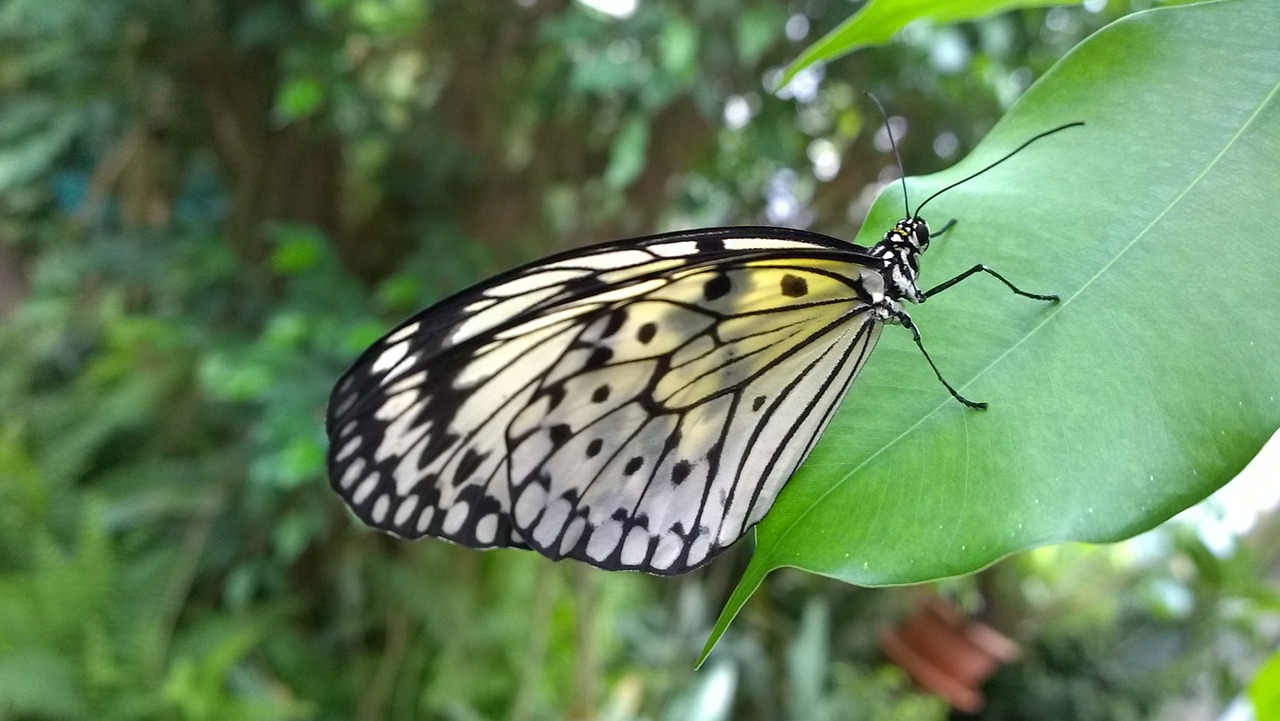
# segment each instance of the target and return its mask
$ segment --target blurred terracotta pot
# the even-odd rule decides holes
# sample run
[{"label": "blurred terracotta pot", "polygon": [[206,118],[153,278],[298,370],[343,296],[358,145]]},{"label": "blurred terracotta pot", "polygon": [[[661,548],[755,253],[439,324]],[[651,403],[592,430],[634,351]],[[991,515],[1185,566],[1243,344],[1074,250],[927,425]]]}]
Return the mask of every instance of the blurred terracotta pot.
[{"label": "blurred terracotta pot", "polygon": [[940,696],[956,709],[970,713],[978,711],[984,702],[979,686],[1002,664],[1018,656],[1017,643],[981,622],[969,619],[949,602],[935,596],[926,600],[896,629],[885,630],[880,637],[880,646],[886,657],[906,671],[919,686]]}]

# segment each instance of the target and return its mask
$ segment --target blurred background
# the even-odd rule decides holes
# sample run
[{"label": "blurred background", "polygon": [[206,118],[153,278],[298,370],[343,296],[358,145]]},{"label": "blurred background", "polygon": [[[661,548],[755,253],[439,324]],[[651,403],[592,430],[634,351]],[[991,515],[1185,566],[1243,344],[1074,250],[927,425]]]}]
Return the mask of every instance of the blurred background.
[{"label": "blurred background", "polygon": [[[359,352],[400,318],[489,274],[555,250],[621,237],[702,225],[762,223],[804,227],[851,239],[880,186],[898,175],[881,118],[860,93],[870,90],[887,106],[908,174],[925,174],[961,159],[1030,84],[1091,31],[1150,2],[1119,0],[1017,12],[958,27],[910,27],[893,43],[802,74],[780,94],[770,91],[786,62],[859,7],[840,0],[221,0],[3,0],[0,16],[0,719],[945,719],[1248,719],[1245,687],[1280,639],[1280,518],[1273,512],[1276,466],[1254,476],[1269,479],[1123,545],[1045,547],[929,588],[860,589],[790,571],[772,575],[700,671],[692,664],[751,550],[744,540],[709,567],[679,579],[603,573],[510,550],[481,553],[436,542],[399,542],[365,530],[326,487],[322,414],[331,385]],[[986,682],[983,708],[926,693],[880,650],[882,635],[938,602],[1017,641],[1021,651]]]}]

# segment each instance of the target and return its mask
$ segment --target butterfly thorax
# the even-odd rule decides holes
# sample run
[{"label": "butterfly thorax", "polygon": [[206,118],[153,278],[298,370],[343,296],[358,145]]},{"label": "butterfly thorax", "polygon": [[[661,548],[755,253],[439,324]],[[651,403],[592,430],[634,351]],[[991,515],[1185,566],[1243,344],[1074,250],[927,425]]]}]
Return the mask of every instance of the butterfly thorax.
[{"label": "butterfly thorax", "polygon": [[871,255],[881,260],[883,264],[881,271],[885,279],[885,298],[890,301],[906,300],[916,303],[924,302],[925,297],[917,285],[920,254],[928,248],[930,236],[926,221],[919,218],[902,218],[871,250]]}]

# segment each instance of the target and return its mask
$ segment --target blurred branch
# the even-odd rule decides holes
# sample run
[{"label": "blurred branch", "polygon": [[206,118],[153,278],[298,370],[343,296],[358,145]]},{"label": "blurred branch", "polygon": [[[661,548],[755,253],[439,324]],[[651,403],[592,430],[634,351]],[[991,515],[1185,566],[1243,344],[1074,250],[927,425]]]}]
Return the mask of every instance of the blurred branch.
[{"label": "blurred branch", "polygon": [[107,198],[114,194],[119,200],[123,223],[128,227],[165,228],[171,220],[173,202],[178,192],[175,133],[178,120],[172,83],[165,78],[148,83],[139,117],[135,119],[133,128],[99,160],[92,174],[81,216],[89,225],[98,223]]},{"label": "blurred branch", "polygon": [[512,704],[511,721],[526,721],[532,717],[540,683],[543,678],[549,642],[554,603],[557,595],[555,581],[558,575],[558,569],[550,563],[541,562],[536,565],[537,571],[533,602],[529,622],[529,636],[520,678]]},{"label": "blurred branch", "polygon": [[398,608],[393,608],[387,613],[386,626],[386,640],[379,656],[378,664],[357,706],[356,717],[359,721],[376,721],[386,718],[385,707],[393,689],[406,653],[411,630],[409,616]]},{"label": "blurred branch", "polygon": [[598,716],[597,703],[599,696],[598,681],[602,675],[599,657],[599,641],[596,636],[598,588],[598,571],[584,564],[574,563],[569,570],[574,577],[573,584],[575,601],[577,606],[575,617],[577,635],[575,684],[572,690],[568,717],[574,719],[593,719]]},{"label": "blurred branch", "polygon": [[1260,514],[1253,527],[1244,538],[1245,545],[1257,556],[1259,568],[1263,579],[1274,583],[1280,580],[1280,509],[1273,509],[1265,513]]},{"label": "blurred branch", "polygon": [[197,40],[180,49],[178,67],[183,84],[205,110],[203,117],[209,128],[212,148],[219,161],[232,198],[226,225],[226,239],[250,273],[265,277],[268,254],[266,227],[270,221],[285,220],[310,224],[334,238],[344,233],[339,195],[343,164],[340,139],[332,128],[298,120],[283,124],[274,112],[280,61],[278,47],[243,49],[206,16]]},{"label": "blurred branch", "polygon": [[2,319],[25,298],[28,292],[27,276],[24,259],[17,249],[0,241],[0,319]]},{"label": "blurred branch", "polygon": [[163,678],[169,655],[169,648],[180,617],[196,579],[200,561],[208,545],[213,527],[217,519],[225,510],[229,496],[228,488],[220,483],[200,505],[198,514],[188,526],[183,536],[175,569],[159,605],[159,612],[155,628],[156,638],[151,650],[149,668],[150,676],[158,682]]}]

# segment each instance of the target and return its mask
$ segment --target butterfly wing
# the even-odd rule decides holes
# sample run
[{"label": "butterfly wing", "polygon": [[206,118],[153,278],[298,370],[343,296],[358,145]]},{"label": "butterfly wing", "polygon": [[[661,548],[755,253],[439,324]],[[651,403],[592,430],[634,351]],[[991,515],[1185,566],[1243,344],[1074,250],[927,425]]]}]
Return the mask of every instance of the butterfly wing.
[{"label": "butterfly wing", "polygon": [[823,236],[773,228],[734,228],[669,235],[581,249],[512,271],[429,309],[400,325],[368,350],[336,386],[328,413],[331,483],[364,522],[403,537],[433,535],[475,547],[530,546],[552,558],[571,557],[602,567],[677,573],[704,563],[755,524],[813,445],[880,332],[869,311],[869,291],[880,281],[861,249]]}]

